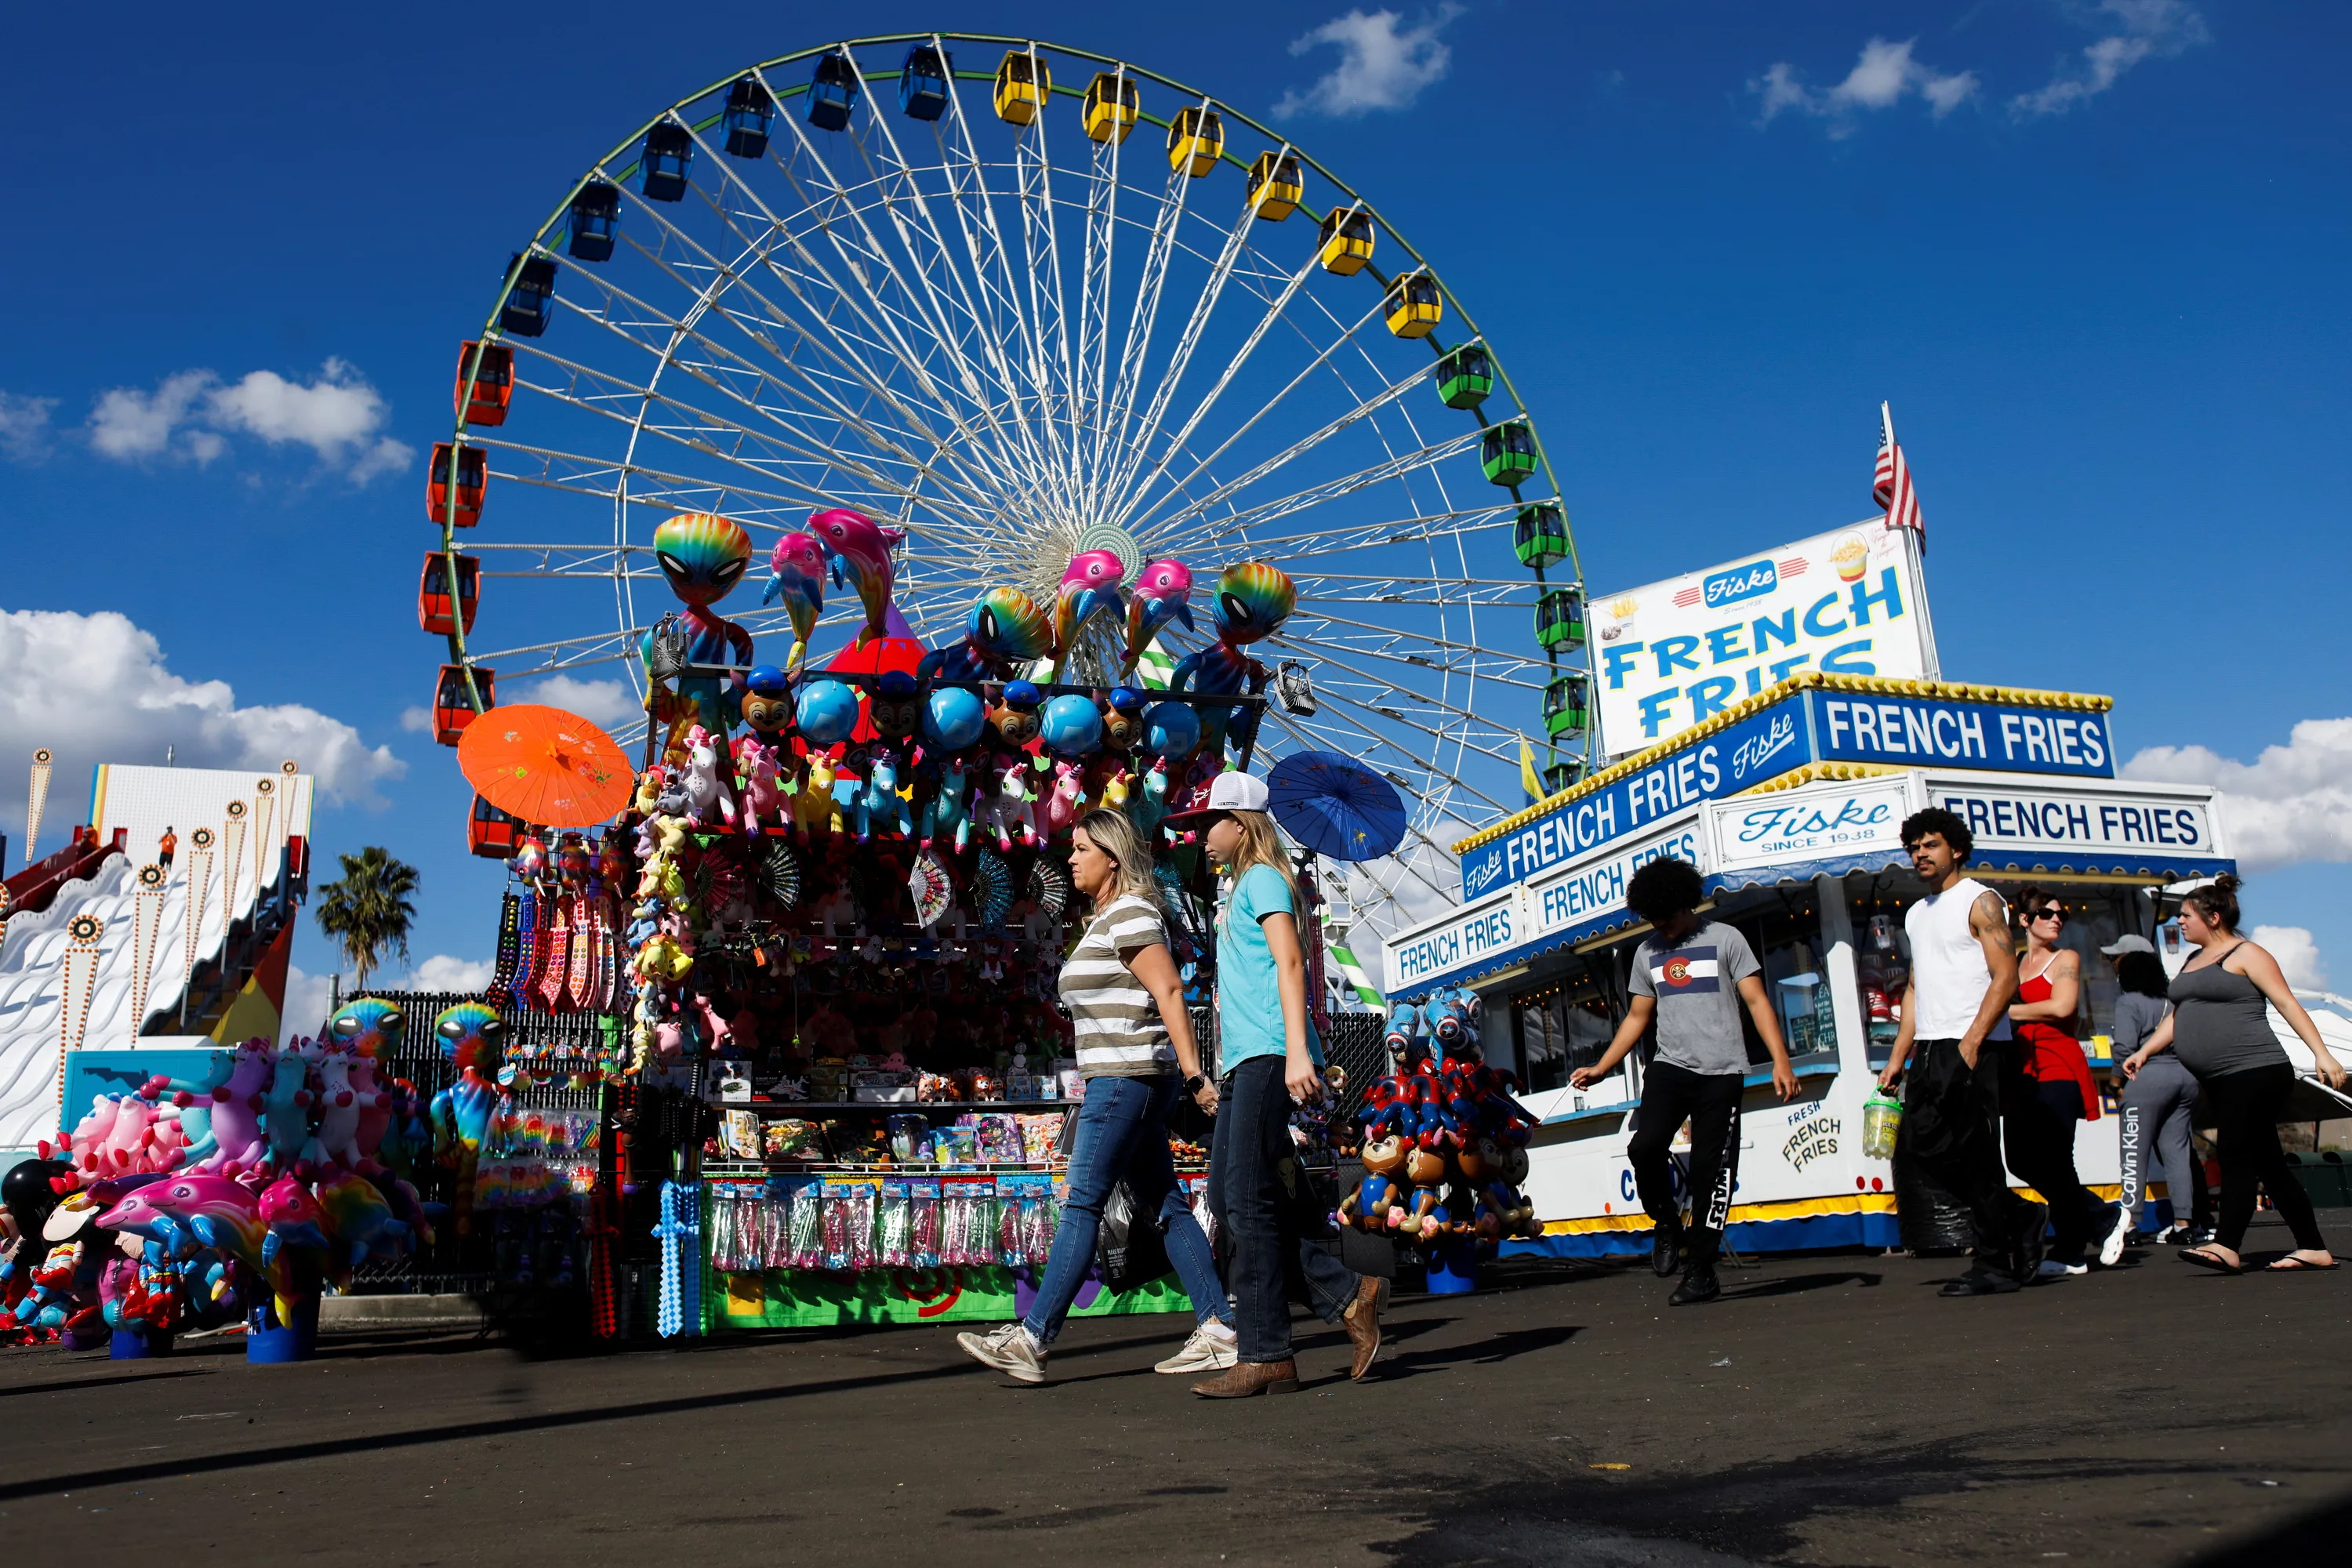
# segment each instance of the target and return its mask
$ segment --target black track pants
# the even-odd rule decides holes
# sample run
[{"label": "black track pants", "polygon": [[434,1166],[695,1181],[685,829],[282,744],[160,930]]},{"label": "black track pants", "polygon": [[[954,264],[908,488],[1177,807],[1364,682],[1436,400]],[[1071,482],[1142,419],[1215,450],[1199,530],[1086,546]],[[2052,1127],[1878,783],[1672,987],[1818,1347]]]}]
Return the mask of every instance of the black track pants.
[{"label": "black track pants", "polygon": [[1626,1147],[1644,1210],[1660,1227],[1682,1226],[1681,1206],[1674,1186],[1669,1150],[1675,1134],[1686,1118],[1692,1125],[1688,1189],[1692,1196],[1687,1248],[1693,1263],[1713,1264],[1727,1221],[1736,1178],[1744,1074],[1704,1075],[1664,1061],[1653,1061],[1646,1069],[1635,1131]]}]

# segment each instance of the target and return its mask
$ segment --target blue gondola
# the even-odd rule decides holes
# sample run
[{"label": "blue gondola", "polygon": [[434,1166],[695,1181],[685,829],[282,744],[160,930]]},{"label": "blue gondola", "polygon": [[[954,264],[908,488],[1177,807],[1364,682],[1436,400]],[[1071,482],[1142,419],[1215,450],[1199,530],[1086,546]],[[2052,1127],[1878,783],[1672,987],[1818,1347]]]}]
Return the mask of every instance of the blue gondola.
[{"label": "blue gondola", "polygon": [[765,155],[775,106],[772,97],[757,79],[748,77],[738,79],[730,88],[722,122],[726,152],[738,158],[757,159]]},{"label": "blue gondola", "polygon": [[653,126],[647,132],[641,157],[641,193],[649,199],[672,202],[680,200],[687,190],[694,142],[686,128],[669,121]]},{"label": "blue gondola", "polygon": [[808,91],[806,118],[811,125],[823,131],[845,130],[859,97],[861,83],[855,63],[845,53],[835,52],[820,57],[814,69]]},{"label": "blue gondola", "polygon": [[943,116],[949,102],[949,78],[952,68],[952,58],[929,44],[919,44],[911,47],[902,66],[899,87],[899,101],[903,112],[913,119],[934,122]]},{"label": "blue gondola", "polygon": [[571,231],[567,253],[575,258],[594,263],[610,259],[615,245],[621,193],[617,187],[602,181],[591,181],[574,196],[571,211]]},{"label": "blue gondola", "polygon": [[520,336],[538,337],[542,334],[549,321],[558,268],[556,263],[545,258],[517,253],[511,258],[507,273],[514,281],[500,312],[501,331]]}]

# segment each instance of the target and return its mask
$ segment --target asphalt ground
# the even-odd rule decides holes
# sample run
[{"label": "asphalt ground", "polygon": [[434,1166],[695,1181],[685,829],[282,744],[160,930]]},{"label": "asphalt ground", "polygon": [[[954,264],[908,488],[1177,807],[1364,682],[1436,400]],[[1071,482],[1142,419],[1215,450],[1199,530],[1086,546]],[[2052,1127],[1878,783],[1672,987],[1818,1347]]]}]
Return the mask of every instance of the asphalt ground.
[{"label": "asphalt ground", "polygon": [[[33,1348],[0,1352],[0,1533],[42,1553],[135,1552],[147,1561],[710,1564],[758,1561],[995,1563],[2260,1563],[2266,1568],[2346,1561],[2352,1534],[2352,1371],[2344,1353],[2352,1274],[2221,1278],[2140,1249],[2119,1269],[1991,1300],[1938,1300],[1953,1262],[1847,1254],[1775,1258],[1727,1274],[1721,1302],[1675,1310],[1645,1267],[1517,1267],[1473,1298],[1400,1298],[1374,1377],[1350,1385],[1343,1335],[1302,1318],[1299,1394],[1216,1404],[1148,1369],[1189,1326],[1173,1317],[1076,1321],[1063,1336],[1043,1388],[1015,1386],[963,1360],[944,1326],[726,1339],[674,1349],[551,1361],[457,1335],[330,1339],[313,1363],[248,1367],[235,1340],[139,1364]],[[2284,1249],[2284,1232],[2267,1225],[2249,1237],[2251,1254]],[[2352,1251],[2352,1212],[2330,1229]]]}]

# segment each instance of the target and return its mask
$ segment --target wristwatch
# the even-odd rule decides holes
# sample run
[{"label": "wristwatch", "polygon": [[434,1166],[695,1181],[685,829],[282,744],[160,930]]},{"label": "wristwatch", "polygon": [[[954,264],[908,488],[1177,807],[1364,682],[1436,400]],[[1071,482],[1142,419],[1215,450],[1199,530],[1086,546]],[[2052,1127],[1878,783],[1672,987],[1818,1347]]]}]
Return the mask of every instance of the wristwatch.
[{"label": "wristwatch", "polygon": [[1192,1073],[1183,1080],[1183,1091],[1189,1095],[1196,1095],[1200,1088],[1208,1081],[1204,1076],[1199,1073]]}]

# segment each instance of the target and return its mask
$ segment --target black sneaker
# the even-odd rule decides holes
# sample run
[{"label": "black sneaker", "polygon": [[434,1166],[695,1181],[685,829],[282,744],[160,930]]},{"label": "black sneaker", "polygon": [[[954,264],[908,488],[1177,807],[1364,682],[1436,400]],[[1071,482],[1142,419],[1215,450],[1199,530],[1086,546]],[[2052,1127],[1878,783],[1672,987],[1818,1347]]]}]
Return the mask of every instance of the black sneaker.
[{"label": "black sneaker", "polygon": [[1973,1270],[1968,1274],[1947,1282],[1939,1291],[1939,1295],[1947,1298],[1987,1296],[2016,1292],[2021,1288],[2017,1280],[2009,1277],[1980,1270]]},{"label": "black sneaker", "polygon": [[1713,1268],[1704,1265],[1694,1265],[1684,1276],[1680,1284],[1669,1298],[1669,1304],[1676,1306],[1701,1303],[1714,1300],[1720,1295],[1720,1287]]},{"label": "black sneaker", "polygon": [[2046,1251],[2048,1210],[2045,1205],[2025,1202],[2021,1206],[2030,1212],[2030,1217],[2021,1218],[2013,1233],[2011,1274],[2015,1280],[2029,1281],[2036,1279]]},{"label": "black sneaker", "polygon": [[1652,1265],[1654,1272],[1659,1279],[1670,1279],[1683,1270],[1682,1235],[1679,1227],[1659,1226],[1654,1233]]}]

